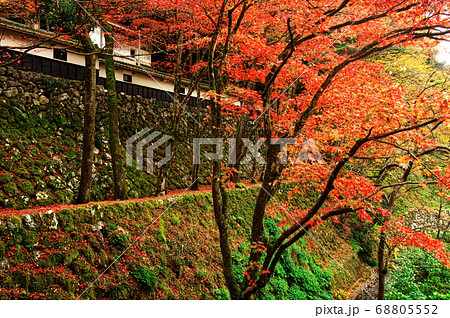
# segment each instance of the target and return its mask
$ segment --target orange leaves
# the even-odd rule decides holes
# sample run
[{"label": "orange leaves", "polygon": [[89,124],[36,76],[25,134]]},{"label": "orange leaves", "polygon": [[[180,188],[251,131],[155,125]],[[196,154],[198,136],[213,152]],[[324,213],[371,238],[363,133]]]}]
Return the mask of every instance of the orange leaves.
[{"label": "orange leaves", "polygon": [[360,210],[356,211],[358,215],[361,220],[361,221],[368,222],[372,223],[372,218],[370,214],[366,212],[365,208]]},{"label": "orange leaves", "polygon": [[382,208],[380,208],[376,210],[376,212],[383,216],[388,216],[391,212],[390,210]]},{"label": "orange leaves", "polygon": [[444,243],[441,241],[433,238],[427,234],[420,232],[415,231],[408,227],[403,224],[401,219],[396,219],[391,222],[387,225],[387,229],[391,231],[390,232],[392,236],[389,243],[397,246],[406,245],[423,249],[424,250],[433,253],[434,257],[440,261],[446,266],[450,266],[450,253],[447,252]]},{"label": "orange leaves", "polygon": [[450,190],[450,166],[447,166],[445,170],[440,174],[440,178],[438,180],[438,186],[441,190],[442,189]]},{"label": "orange leaves", "polygon": [[334,209],[345,206],[362,207],[365,209],[358,210],[357,213],[361,220],[371,222],[371,215],[365,210],[371,208],[372,203],[366,200],[362,201],[365,197],[371,196],[372,201],[377,201],[381,199],[381,195],[377,194],[370,196],[378,189],[373,185],[371,181],[362,176],[357,175],[351,172],[339,178],[335,181],[335,189],[330,194],[326,209]]}]

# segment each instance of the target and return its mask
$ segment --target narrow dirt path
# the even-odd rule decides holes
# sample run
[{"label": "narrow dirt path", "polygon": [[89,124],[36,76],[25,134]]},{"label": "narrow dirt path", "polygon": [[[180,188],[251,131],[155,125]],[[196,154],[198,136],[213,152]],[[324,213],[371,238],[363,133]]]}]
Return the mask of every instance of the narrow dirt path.
[{"label": "narrow dirt path", "polygon": [[[94,201],[84,204],[56,204],[45,206],[38,206],[20,210],[12,209],[0,209],[0,217],[3,216],[13,215],[14,216],[20,216],[25,214],[40,213],[46,212],[50,210],[57,212],[64,209],[73,209],[79,207],[83,207],[93,205],[107,205],[120,203],[148,201],[158,199],[164,199],[179,196],[183,194],[202,193],[211,192],[211,185],[201,185],[198,190],[191,190],[183,189],[169,190],[166,195],[147,197],[124,200],[116,200]],[[251,180],[244,180],[240,181],[248,187],[253,187],[258,185],[250,182]]]},{"label": "narrow dirt path", "polygon": [[378,274],[377,269],[376,267],[372,269],[371,277],[368,279],[364,281],[359,283],[354,287],[353,292],[350,296],[349,299],[354,300],[375,300],[377,299],[378,289]]}]

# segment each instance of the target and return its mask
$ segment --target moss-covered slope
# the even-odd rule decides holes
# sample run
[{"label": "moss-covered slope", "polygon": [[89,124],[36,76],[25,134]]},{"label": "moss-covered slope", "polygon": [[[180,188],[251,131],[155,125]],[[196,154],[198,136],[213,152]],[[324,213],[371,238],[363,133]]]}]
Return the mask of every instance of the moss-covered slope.
[{"label": "moss-covered slope", "polygon": [[[73,202],[79,187],[82,147],[83,115],[83,84],[79,81],[61,79],[41,74],[0,67],[0,208],[20,209],[57,203],[68,203]],[[169,189],[177,189],[187,187],[191,182],[192,158],[191,139],[195,129],[195,123],[186,112],[178,119],[180,130],[176,135],[167,130],[171,122],[169,104],[151,99],[145,99],[140,96],[119,95],[120,120],[122,145],[125,145],[127,139],[145,127],[171,135],[174,141],[172,158],[169,164],[169,174],[167,184]],[[96,131],[94,157],[94,176],[92,188],[92,200],[97,201],[112,198],[112,168],[108,145],[108,115],[104,89],[99,85],[97,91]],[[126,181],[131,198],[150,196],[156,192],[156,177],[131,167],[126,166]],[[208,161],[200,169],[200,183],[205,183],[209,175]],[[14,89],[15,94],[5,93],[10,88]],[[156,152],[157,157],[164,155]]]},{"label": "moss-covered slope", "polygon": [[[80,296],[85,299],[226,299],[228,295],[222,278],[216,228],[213,217],[210,193],[197,193],[166,199],[157,199],[141,202],[128,202],[106,205],[95,205],[53,212],[26,214],[20,217],[10,216],[0,217],[0,299],[73,299]],[[333,291],[349,287],[353,281],[336,284],[336,276],[343,269],[333,270],[334,265],[330,257],[317,252],[312,240],[305,240],[293,248],[282,260],[272,281],[257,297],[263,299],[331,299]],[[231,233],[236,273],[241,273],[248,253],[247,230],[250,222],[254,199],[258,188],[230,190],[230,203]],[[356,252],[339,237],[332,227],[325,230],[327,239],[322,242],[328,250],[335,244],[348,255],[339,260],[350,272]],[[266,225],[267,236],[278,231],[274,220],[269,220]],[[354,275],[360,277],[364,271],[358,271]]]}]

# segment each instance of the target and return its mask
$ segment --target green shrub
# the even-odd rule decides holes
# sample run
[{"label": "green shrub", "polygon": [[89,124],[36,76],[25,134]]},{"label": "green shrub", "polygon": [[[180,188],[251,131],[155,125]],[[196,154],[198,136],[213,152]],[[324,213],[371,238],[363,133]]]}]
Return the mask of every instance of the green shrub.
[{"label": "green shrub", "polygon": [[[256,295],[258,299],[291,299],[295,300],[314,299],[332,299],[331,282],[332,274],[330,270],[324,269],[317,265],[312,256],[308,254],[302,246],[305,243],[301,240],[296,244],[291,247],[282,255],[273,275],[270,282]],[[265,219],[265,234],[268,239],[272,239],[278,235],[280,230],[275,221],[271,219]]]},{"label": "green shrub", "polygon": [[213,299],[216,300],[228,300],[230,299],[230,295],[228,289],[224,288],[219,288],[221,289],[213,290]]},{"label": "green shrub", "polygon": [[147,267],[143,265],[137,265],[131,272],[131,274],[137,281],[140,284],[151,291],[154,291],[157,281],[156,272],[151,270]]},{"label": "green shrub", "polygon": [[376,256],[374,252],[376,250],[377,242],[374,235],[373,236],[374,229],[371,224],[365,223],[360,223],[351,228],[353,236],[353,239],[350,244],[352,245],[357,252],[360,259],[367,264],[372,267],[377,265],[377,261]]},{"label": "green shrub", "polygon": [[108,224],[108,225],[112,230],[110,233],[111,239],[111,243],[117,247],[121,249],[123,249],[130,245],[132,241],[131,237],[126,233],[125,233],[123,229],[119,228],[112,224]]},{"label": "green shrub", "polygon": [[450,269],[444,266],[429,253],[417,248],[412,248],[402,251],[396,262],[397,266],[391,273],[388,281],[387,288],[386,299],[420,299],[424,300],[443,299],[450,300],[450,295],[448,292],[450,289]]}]

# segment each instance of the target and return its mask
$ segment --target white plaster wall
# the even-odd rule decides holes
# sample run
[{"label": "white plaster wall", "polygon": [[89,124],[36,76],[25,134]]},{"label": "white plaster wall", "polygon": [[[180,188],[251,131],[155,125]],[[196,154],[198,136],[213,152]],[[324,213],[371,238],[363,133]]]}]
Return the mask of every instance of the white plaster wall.
[{"label": "white plaster wall", "polygon": [[[172,82],[156,77],[152,77],[142,70],[142,73],[129,71],[119,67],[116,67],[116,80],[123,81],[123,75],[126,74],[132,75],[132,83],[161,90],[172,92],[174,88]],[[33,42],[8,30],[4,30],[3,35],[0,39],[0,46],[7,46],[16,47],[28,45]],[[53,51],[52,46],[60,49],[61,45],[54,45],[50,44],[46,44],[50,48],[37,48],[27,52],[30,54],[53,59]],[[67,62],[82,66],[86,65],[84,55],[67,52]],[[114,49],[116,54],[125,55],[129,55],[131,47],[127,46]],[[116,60],[135,65],[135,61],[131,58],[119,57],[115,57]],[[97,62],[97,67],[100,77],[106,77],[105,67]],[[92,33],[92,36],[99,40],[101,35],[99,28],[97,31]],[[146,64],[150,65],[151,59],[150,55],[145,56]],[[197,92],[195,89],[191,97],[197,97]],[[142,50],[141,54],[149,53],[148,51]],[[203,98],[205,91],[201,90],[201,95]],[[189,89],[185,88],[186,92]],[[136,54],[138,53],[136,48]],[[141,58],[144,59],[143,55]]]},{"label": "white plaster wall", "polygon": [[[28,40],[25,36],[20,36],[17,34],[7,30],[4,30],[3,34],[0,39],[0,46],[12,47],[12,50],[23,51],[27,45],[33,44],[36,40],[29,38]],[[62,49],[62,45],[58,44],[48,43],[44,43],[42,47],[36,48],[29,51],[28,50],[28,54],[44,57],[52,59],[53,57],[53,48]],[[83,66],[85,65],[84,56],[79,54],[68,52],[67,55],[67,62]],[[24,49],[20,49],[20,47],[24,47]]]}]

